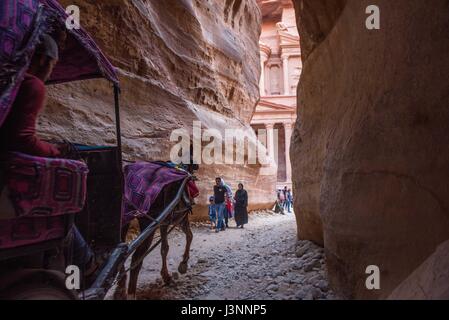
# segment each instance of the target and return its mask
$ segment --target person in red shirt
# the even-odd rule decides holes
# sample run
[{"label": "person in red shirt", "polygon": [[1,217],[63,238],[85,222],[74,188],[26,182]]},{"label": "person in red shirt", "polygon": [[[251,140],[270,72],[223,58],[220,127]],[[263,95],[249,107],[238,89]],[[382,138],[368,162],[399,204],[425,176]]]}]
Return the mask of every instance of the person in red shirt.
[{"label": "person in red shirt", "polygon": [[[37,119],[44,106],[46,95],[45,83],[50,77],[54,68],[58,61],[59,57],[59,50],[57,42],[50,35],[42,35],[40,44],[37,47],[29,68],[25,76],[9,114],[3,126],[0,130],[0,149],[3,151],[15,151],[39,157],[62,157],[65,152],[67,147],[63,144],[57,146],[41,140],[36,134],[36,125]],[[82,266],[87,276],[94,274],[99,265],[92,250],[86,242],[75,225],[73,231],[73,261],[75,265]],[[65,34],[59,34],[59,41],[65,41]]]},{"label": "person in red shirt", "polygon": [[5,151],[15,151],[41,157],[56,157],[61,156],[61,147],[42,141],[36,134],[36,124],[38,116],[44,106],[46,95],[45,83],[49,78],[59,58],[59,50],[56,42],[50,35],[44,35],[41,42],[37,47],[29,68],[19,89],[16,99],[13,104],[9,115],[0,131],[1,148]]}]

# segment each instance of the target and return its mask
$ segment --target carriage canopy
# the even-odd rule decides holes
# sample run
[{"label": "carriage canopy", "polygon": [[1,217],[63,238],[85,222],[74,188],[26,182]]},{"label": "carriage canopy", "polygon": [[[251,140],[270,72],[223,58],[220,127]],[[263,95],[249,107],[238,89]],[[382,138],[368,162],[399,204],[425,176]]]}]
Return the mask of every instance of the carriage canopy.
[{"label": "carriage canopy", "polygon": [[[65,27],[67,16],[65,9],[55,0],[0,0],[0,127],[2,126],[9,112],[21,83],[28,68],[35,49],[42,34],[52,32],[54,27]],[[82,27],[78,29],[67,29],[67,40],[64,47],[60,53],[60,58],[47,84],[65,83],[73,81],[97,78],[105,78],[117,86],[119,82],[115,69],[102,52],[88,33]]]}]

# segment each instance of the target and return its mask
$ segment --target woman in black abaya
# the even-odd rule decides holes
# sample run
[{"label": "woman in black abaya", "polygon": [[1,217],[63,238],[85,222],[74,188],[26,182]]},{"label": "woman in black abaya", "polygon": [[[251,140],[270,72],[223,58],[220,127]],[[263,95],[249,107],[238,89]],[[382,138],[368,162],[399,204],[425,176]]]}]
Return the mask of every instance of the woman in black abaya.
[{"label": "woman in black abaya", "polygon": [[248,214],[247,210],[248,202],[248,196],[247,192],[244,188],[243,184],[240,183],[238,187],[238,191],[236,193],[234,198],[235,202],[235,220],[237,224],[237,228],[238,227],[244,228],[244,225],[248,223]]}]

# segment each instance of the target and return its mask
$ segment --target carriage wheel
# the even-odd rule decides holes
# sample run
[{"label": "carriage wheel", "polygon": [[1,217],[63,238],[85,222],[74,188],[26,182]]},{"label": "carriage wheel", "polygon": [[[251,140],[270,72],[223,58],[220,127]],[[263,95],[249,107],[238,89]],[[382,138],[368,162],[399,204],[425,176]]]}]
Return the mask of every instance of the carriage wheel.
[{"label": "carriage wheel", "polygon": [[31,283],[31,284],[19,286],[13,289],[6,294],[5,298],[8,300],[76,300],[77,298],[76,294],[66,289],[53,285],[50,283]]}]

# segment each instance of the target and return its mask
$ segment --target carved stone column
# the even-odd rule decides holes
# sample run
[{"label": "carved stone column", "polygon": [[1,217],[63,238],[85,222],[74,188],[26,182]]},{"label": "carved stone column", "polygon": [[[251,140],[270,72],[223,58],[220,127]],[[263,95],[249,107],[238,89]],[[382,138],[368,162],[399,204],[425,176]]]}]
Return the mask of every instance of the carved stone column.
[{"label": "carved stone column", "polygon": [[267,83],[269,83],[269,79],[268,81],[269,71],[267,75],[265,68],[269,59],[271,55],[271,48],[266,44],[262,42],[259,42],[260,50],[261,75],[260,82],[260,93],[261,97],[263,97],[269,95],[267,87]]},{"label": "carved stone column", "polygon": [[275,157],[274,142],[274,124],[268,123],[269,124],[265,124],[265,126],[267,133],[267,148],[269,157],[271,157],[277,164],[277,159],[273,158]]},{"label": "carved stone column", "polygon": [[260,52],[261,64],[261,69],[260,88],[260,93],[261,97],[263,97],[267,95],[266,85],[265,81],[266,77],[265,72],[265,66],[268,59],[268,58],[267,54],[263,51]]},{"label": "carved stone column", "polygon": [[289,76],[289,56],[285,55],[283,55],[282,58],[283,69],[284,85],[284,95],[290,95]]},{"label": "carved stone column", "polygon": [[292,133],[292,123],[284,123],[285,139],[285,150],[286,168],[287,183],[292,183],[292,171],[290,155],[290,149]]}]

